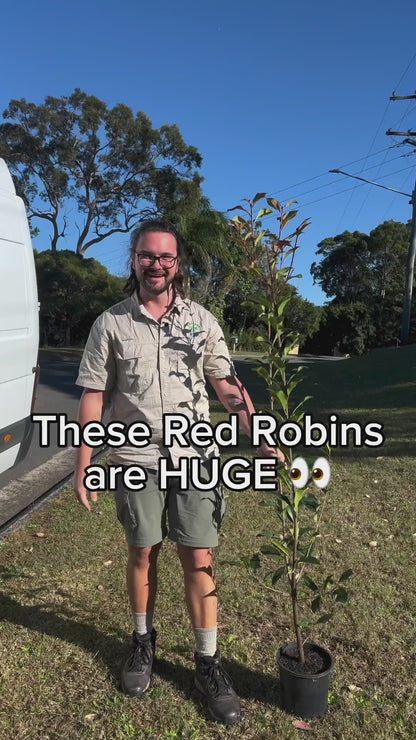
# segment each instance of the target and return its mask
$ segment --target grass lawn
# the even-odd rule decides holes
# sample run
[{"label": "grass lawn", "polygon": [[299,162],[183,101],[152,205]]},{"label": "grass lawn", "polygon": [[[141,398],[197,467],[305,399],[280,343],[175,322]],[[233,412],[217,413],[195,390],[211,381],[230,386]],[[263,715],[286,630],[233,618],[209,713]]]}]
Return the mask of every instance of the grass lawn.
[{"label": "grass lawn", "polygon": [[[118,691],[119,670],[128,653],[131,625],[124,580],[126,553],[123,532],[116,519],[112,494],[103,493],[90,516],[76,501],[69,488],[0,543],[0,740],[167,738],[211,739],[222,738],[296,738],[299,734],[291,718],[279,709],[275,657],[278,646],[291,638],[288,598],[263,586],[260,579],[222,562],[259,550],[258,531],[273,529],[269,510],[257,505],[266,496],[262,492],[227,492],[227,511],[216,556],[219,597],[219,645],[225,664],[242,699],[242,723],[229,729],[211,722],[193,687],[193,637],[184,605],[181,572],[174,546],[167,541],[160,556],[159,587],[155,624],[158,631],[157,662],[151,688],[143,700],[131,700]],[[381,448],[333,450],[332,475],[321,538],[321,556],[327,572],[354,569],[349,606],[339,608],[333,621],[311,634],[336,655],[336,670],[331,683],[328,713],[322,719],[310,720],[310,740],[411,739],[415,737],[415,584],[414,549],[416,542],[415,493],[416,467],[416,347],[375,352],[367,357],[310,365],[301,391],[315,396],[308,406],[314,417],[324,419],[334,411],[344,420],[379,421],[385,425],[386,442]],[[240,374],[258,404],[265,398],[263,386],[247,362]],[[213,422],[222,417],[217,403],[212,402]]]}]

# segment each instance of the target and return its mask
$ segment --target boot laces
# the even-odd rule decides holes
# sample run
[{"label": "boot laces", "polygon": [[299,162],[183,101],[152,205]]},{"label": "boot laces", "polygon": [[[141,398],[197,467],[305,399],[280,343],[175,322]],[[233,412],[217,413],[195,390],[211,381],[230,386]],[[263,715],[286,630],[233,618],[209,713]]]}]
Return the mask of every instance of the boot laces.
[{"label": "boot laces", "polygon": [[216,697],[222,694],[228,694],[231,687],[231,681],[220,662],[214,660],[214,662],[207,664],[206,674],[208,686],[211,694]]},{"label": "boot laces", "polygon": [[136,638],[135,643],[130,660],[129,667],[134,671],[139,671],[139,672],[143,670],[143,665],[148,665],[151,663],[153,656],[153,648],[151,640],[141,640]]}]

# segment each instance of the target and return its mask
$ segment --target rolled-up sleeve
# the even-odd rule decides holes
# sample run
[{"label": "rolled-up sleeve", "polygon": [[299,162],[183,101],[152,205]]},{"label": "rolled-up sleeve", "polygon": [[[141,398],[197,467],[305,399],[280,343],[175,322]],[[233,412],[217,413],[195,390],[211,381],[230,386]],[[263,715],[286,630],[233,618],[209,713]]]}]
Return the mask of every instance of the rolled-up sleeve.
[{"label": "rolled-up sleeve", "polygon": [[108,321],[104,313],[97,318],[92,327],[85,347],[79,370],[79,374],[75,384],[96,390],[111,390],[115,384],[116,374],[116,368],[111,339],[108,326]]},{"label": "rolled-up sleeve", "polygon": [[203,363],[204,375],[220,379],[236,375],[235,368],[230,356],[228,348],[225,341],[221,327],[216,320],[212,316],[212,321],[210,325],[204,350],[204,356]]}]

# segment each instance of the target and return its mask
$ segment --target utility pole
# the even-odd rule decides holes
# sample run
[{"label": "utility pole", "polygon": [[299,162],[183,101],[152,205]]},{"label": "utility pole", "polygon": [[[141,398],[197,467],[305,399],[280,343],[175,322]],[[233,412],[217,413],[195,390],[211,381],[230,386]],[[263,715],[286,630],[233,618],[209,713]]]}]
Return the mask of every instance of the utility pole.
[{"label": "utility pole", "polygon": [[[416,255],[416,180],[411,198],[412,210],[412,219],[411,236],[407,260],[405,289],[404,293],[403,306],[401,337],[401,344],[406,345],[409,341],[409,336],[414,273],[414,267]],[[416,92],[408,96],[396,96],[394,92],[389,100],[405,100],[416,99]],[[415,132],[394,132],[389,129],[385,135],[405,136],[407,137],[415,135]],[[413,139],[406,138],[404,142],[414,146],[416,143]]]},{"label": "utility pole", "polygon": [[401,336],[401,344],[408,344],[409,338],[410,323],[414,273],[414,267],[416,255],[416,180],[412,195],[412,220],[410,245],[407,259],[405,291],[404,295]]}]

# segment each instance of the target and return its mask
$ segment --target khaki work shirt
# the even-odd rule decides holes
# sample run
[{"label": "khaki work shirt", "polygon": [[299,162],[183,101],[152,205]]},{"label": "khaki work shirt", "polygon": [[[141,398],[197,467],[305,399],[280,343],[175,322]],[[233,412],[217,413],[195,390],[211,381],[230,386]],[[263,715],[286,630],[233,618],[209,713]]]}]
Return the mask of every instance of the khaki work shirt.
[{"label": "khaki work shirt", "polygon": [[205,459],[219,454],[215,442],[206,447],[180,447],[176,441],[168,451],[163,445],[163,414],[183,414],[193,423],[197,421],[209,421],[209,405],[205,377],[225,378],[236,374],[220,327],[214,316],[199,304],[176,296],[172,309],[157,322],[134,295],[113,306],[100,315],[93,324],[84,351],[76,383],[84,387],[99,390],[111,390],[111,420],[124,422],[127,426],[133,422],[147,422],[152,432],[150,444],[140,448],[128,444],[111,448],[111,461],[118,464],[136,464],[157,470],[159,458],[170,453],[175,465],[179,457],[200,457]]}]

